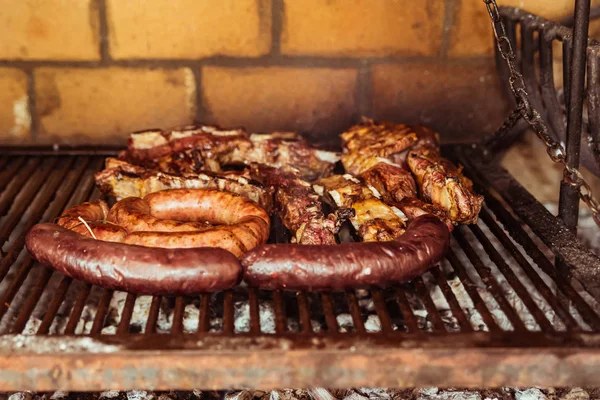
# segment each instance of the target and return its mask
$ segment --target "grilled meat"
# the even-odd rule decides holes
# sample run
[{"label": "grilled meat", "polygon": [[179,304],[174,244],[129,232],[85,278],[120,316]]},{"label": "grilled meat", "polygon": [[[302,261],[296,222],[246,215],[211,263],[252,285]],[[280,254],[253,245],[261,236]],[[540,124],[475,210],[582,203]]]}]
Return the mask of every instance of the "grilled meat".
[{"label": "grilled meat", "polygon": [[387,122],[381,123],[366,119],[362,123],[354,126],[340,135],[344,149],[341,159],[346,171],[351,174],[360,177],[379,191],[386,201],[400,201],[406,197],[416,197],[416,185],[412,176],[403,165],[406,151],[421,139],[420,129],[414,129],[406,125]]},{"label": "grilled meat", "polygon": [[483,201],[483,197],[473,192],[472,182],[461,173],[461,168],[457,167],[448,160],[441,156],[438,149],[428,145],[420,145],[410,151],[407,158],[408,165],[416,178],[420,193],[422,199],[445,211],[451,220],[460,223],[467,224],[476,223]]},{"label": "grilled meat", "polygon": [[454,229],[454,225],[445,212],[432,204],[424,202],[416,198],[406,198],[401,201],[394,204],[394,206],[401,210],[406,217],[410,221],[422,215],[429,214],[436,216],[444,223],[450,232]]},{"label": "grilled meat", "polygon": [[[467,224],[476,222],[483,198],[472,191],[472,183],[451,162],[440,155],[438,135],[430,129],[422,126],[411,127],[407,125],[388,122],[376,122],[372,120],[366,120],[341,135],[344,151],[341,159],[347,172],[360,177],[371,186],[377,189],[388,204],[396,203],[401,204],[403,200],[416,198],[416,187],[418,186],[421,199],[436,206],[430,211],[443,219],[449,219],[454,222]],[[424,210],[429,207],[412,203],[410,210]],[[416,178],[417,184],[413,181],[412,176]],[[407,204],[413,200],[407,200]]]},{"label": "grilled meat", "polygon": [[310,184],[299,177],[300,173],[292,168],[275,168],[255,163],[253,170],[262,182],[273,191],[275,207],[284,224],[293,234],[292,243],[307,244],[322,244],[331,245],[336,244],[335,234],[339,231],[340,224],[339,219],[333,214],[325,217],[319,197],[314,191]]},{"label": "grilled meat", "polygon": [[310,180],[329,175],[339,157],[337,153],[319,150],[311,146],[304,138],[293,132],[278,132],[270,134],[248,134],[240,129],[227,131],[207,126],[190,126],[166,132],[155,130],[133,133],[130,137],[128,151],[121,154],[121,158],[146,167],[173,174],[184,173],[196,173],[202,170],[218,172],[222,166],[229,165],[259,163],[273,167],[293,166],[298,169],[302,178]]},{"label": "grilled meat", "polygon": [[[376,189],[380,194],[383,200],[388,203],[396,201],[401,201],[405,198],[414,198],[417,194],[416,184],[410,172],[396,164],[391,163],[385,159],[381,159],[377,164],[358,175],[361,178],[368,184]],[[378,156],[376,159],[380,159]]]},{"label": "grilled meat", "polygon": [[128,197],[143,197],[147,194],[166,189],[185,188],[191,189],[200,188],[206,188],[217,189],[242,195],[258,203],[266,209],[270,209],[271,201],[271,196],[259,182],[252,180],[248,174],[243,172],[211,173],[207,172],[194,174],[175,175],[149,169],[112,158],[108,158],[105,165],[105,169],[95,174],[95,182],[106,195],[113,196],[118,200]]},{"label": "grilled meat", "polygon": [[176,153],[197,150],[203,158],[214,158],[235,151],[242,151],[250,146],[248,135],[245,131],[240,129],[230,130],[221,130],[212,126],[200,126],[192,125],[173,129],[169,131],[155,130],[149,130],[132,133],[128,141],[128,151],[121,154],[121,158],[140,164]]},{"label": "grilled meat", "polygon": [[381,201],[380,196],[377,190],[362,183],[357,179],[349,175],[334,175],[314,182],[314,189],[321,195],[331,198],[339,210],[352,208],[355,212],[349,219],[362,241],[368,242],[381,241],[392,241],[404,233],[405,227],[402,212],[396,208],[388,205]]}]

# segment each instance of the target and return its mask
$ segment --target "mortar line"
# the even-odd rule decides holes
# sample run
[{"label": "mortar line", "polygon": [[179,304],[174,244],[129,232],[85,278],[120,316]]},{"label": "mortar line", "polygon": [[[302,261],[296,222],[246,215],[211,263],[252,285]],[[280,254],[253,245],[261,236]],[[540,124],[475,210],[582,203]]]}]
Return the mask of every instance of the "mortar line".
[{"label": "mortar line", "polygon": [[284,14],[284,7],[283,0],[271,0],[271,45],[270,54],[277,55],[281,53],[281,37],[283,24]]},{"label": "mortar line", "polygon": [[28,110],[30,117],[30,138],[34,141],[38,139],[39,135],[39,123],[36,108],[35,83],[35,75],[32,67],[24,70],[27,76],[27,102]]},{"label": "mortar line", "polygon": [[199,62],[196,67],[192,68],[193,74],[195,80],[196,90],[196,104],[195,123],[204,123],[204,118],[206,117],[206,113],[204,108],[202,79],[203,73],[203,65]]},{"label": "mortar line", "polygon": [[372,111],[372,76],[371,78],[372,71],[369,63],[363,63],[365,64],[358,69],[356,89],[356,98],[358,118],[364,117],[371,117]]},{"label": "mortar line", "polygon": [[109,38],[108,21],[106,0],[96,0],[97,1],[99,24],[99,47],[101,59],[100,64],[108,64],[111,60],[109,49]]},{"label": "mortar line", "polygon": [[[126,59],[118,60],[112,59],[105,63],[97,61],[49,60],[0,60],[0,66],[24,69],[49,67],[70,68],[86,68],[93,69],[111,66],[130,68],[169,68],[194,67],[198,64],[223,67],[261,67],[265,66],[298,67],[361,68],[365,63],[371,65],[385,63],[405,64],[416,63],[439,63],[440,59],[439,55],[434,56],[390,57],[359,58],[343,57],[297,56],[267,55],[255,58],[249,57],[240,57],[220,56],[197,59]],[[485,62],[489,60],[491,56],[474,56],[447,60],[451,63],[462,64]]]},{"label": "mortar line", "polygon": [[442,32],[442,38],[440,48],[440,56],[443,60],[448,58],[448,53],[452,38],[452,31],[455,26],[458,7],[456,0],[444,0],[444,16]]}]

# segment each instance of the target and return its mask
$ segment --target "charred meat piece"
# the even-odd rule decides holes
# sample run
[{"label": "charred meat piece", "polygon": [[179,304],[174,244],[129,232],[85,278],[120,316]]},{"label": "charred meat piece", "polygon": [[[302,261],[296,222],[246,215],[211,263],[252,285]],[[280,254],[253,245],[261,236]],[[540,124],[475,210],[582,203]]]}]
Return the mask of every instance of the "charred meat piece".
[{"label": "charred meat piece", "polygon": [[173,129],[169,131],[155,130],[149,130],[132,133],[128,140],[128,151],[121,154],[123,159],[139,164],[177,153],[193,150],[197,150],[202,157],[212,159],[235,150],[240,151],[251,146],[246,132],[241,129],[223,130],[213,126],[192,125]]},{"label": "charred meat piece", "polygon": [[379,162],[374,166],[370,168],[358,175],[361,178],[369,185],[377,190],[385,202],[390,203],[396,201],[401,201],[406,198],[414,198],[417,194],[416,184],[411,173],[405,169],[396,164],[391,163],[386,160]]},{"label": "charred meat piece", "polygon": [[271,196],[260,183],[251,179],[249,174],[236,172],[218,173],[202,173],[183,175],[174,175],[148,169],[113,158],[108,158],[105,165],[105,169],[95,174],[95,180],[102,192],[119,200],[128,197],[143,197],[147,194],[167,189],[186,188],[191,189],[210,188],[235,193],[248,198],[258,203],[267,210],[271,207]]},{"label": "charred meat piece", "polygon": [[408,221],[410,221],[422,215],[430,214],[439,218],[446,226],[451,233],[454,228],[454,225],[445,212],[432,204],[424,202],[416,198],[406,198],[401,201],[393,204],[407,217]]},{"label": "charred meat piece", "polygon": [[449,161],[441,156],[438,149],[427,145],[421,145],[411,150],[408,155],[407,160],[410,169],[416,178],[422,199],[445,211],[452,221],[465,224],[476,223],[483,201],[483,197],[473,192],[472,182],[462,174],[461,170]]},{"label": "charred meat piece", "polygon": [[209,126],[188,126],[167,132],[151,130],[130,134],[128,150],[120,155],[121,159],[153,169],[172,174],[195,173],[204,170],[219,172],[221,167],[227,165],[248,165],[254,163],[259,163],[277,168],[291,166],[297,168],[302,178],[310,180],[329,175],[339,158],[337,153],[316,149],[297,133],[291,132],[278,132],[270,134],[249,134],[243,130],[223,130]]},{"label": "charred meat piece", "polygon": [[377,190],[362,183],[357,179],[349,175],[334,175],[314,182],[314,188],[320,195],[327,196],[335,203],[339,210],[353,209],[354,213],[349,219],[358,235],[364,242],[385,241],[392,241],[404,233],[405,226],[402,212],[396,208],[385,204],[381,199]]},{"label": "charred meat piece", "polygon": [[406,152],[413,146],[421,140],[438,139],[434,134],[420,128],[415,129],[407,125],[388,122],[375,122],[366,118],[361,124],[354,126],[340,135],[344,150],[341,159],[346,171],[352,175],[359,176],[372,186],[378,189],[386,201],[400,201],[406,197],[416,197],[416,185],[412,176],[405,165]]},{"label": "charred meat piece", "polygon": [[336,215],[332,214],[326,217],[323,212],[321,201],[309,183],[299,177],[299,172],[290,168],[275,168],[255,163],[253,170],[257,177],[262,180],[263,184],[271,189],[274,195],[274,205],[284,224],[293,234],[292,243],[307,244],[321,244],[332,245],[336,244],[335,234],[339,231],[340,223]]}]

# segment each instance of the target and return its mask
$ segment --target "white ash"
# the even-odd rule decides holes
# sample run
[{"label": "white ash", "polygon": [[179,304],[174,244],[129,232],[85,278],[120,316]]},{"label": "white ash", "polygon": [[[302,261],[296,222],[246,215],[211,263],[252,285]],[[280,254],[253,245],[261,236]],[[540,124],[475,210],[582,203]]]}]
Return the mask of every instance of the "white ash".
[{"label": "white ash", "polygon": [[367,319],[364,324],[365,328],[367,332],[377,332],[381,331],[381,324],[380,320],[378,316],[374,314],[372,314],[367,317]]},{"label": "white ash", "polygon": [[581,388],[574,388],[570,390],[570,391],[560,398],[560,400],[589,400],[590,396],[586,391]]},{"label": "white ash", "polygon": [[[250,332],[250,307],[248,301],[242,301],[235,304],[234,309],[234,316],[235,320],[234,325],[234,330],[236,333],[243,332]],[[271,302],[265,302],[259,302],[259,316],[260,328],[262,333],[275,333],[275,313]]]},{"label": "white ash", "polygon": [[548,398],[540,389],[534,388],[528,388],[530,389],[521,390],[517,390],[515,393],[515,399],[518,400],[548,400]]},{"label": "white ash", "polygon": [[40,319],[33,317],[28,320],[28,321],[23,330],[22,334],[27,335],[35,335],[38,330],[42,322]]},{"label": "white ash", "polygon": [[345,314],[340,314],[336,316],[336,319],[339,330],[339,332],[345,333],[346,332],[350,332],[354,330],[354,326],[352,318],[350,314],[347,314],[343,313]]},{"label": "white ash", "polygon": [[351,394],[345,397],[344,400],[369,400],[369,398],[361,395],[357,393],[351,393]]},{"label": "white ash", "polygon": [[120,393],[118,390],[106,390],[108,391],[101,392],[99,396],[99,400],[106,399],[112,399],[118,397]]},{"label": "white ash", "polygon": [[15,393],[9,396],[8,399],[9,400],[27,400],[32,399],[32,395],[31,392],[18,392],[20,393]]},{"label": "white ash", "polygon": [[130,400],[150,400],[155,398],[154,394],[150,393],[146,391],[138,390],[127,391],[127,399]]},{"label": "white ash", "polygon": [[391,396],[388,390],[383,388],[359,388],[361,389],[357,389],[357,392],[363,395],[367,396],[367,398],[372,399],[377,399],[386,400],[391,399]]},{"label": "white ash", "polygon": [[434,394],[421,394],[417,396],[417,400],[482,400],[481,394],[477,392],[459,391],[439,391]]},{"label": "white ash", "polygon": [[54,392],[50,397],[50,400],[59,400],[65,398],[69,395],[69,392],[59,390],[59,391]]}]

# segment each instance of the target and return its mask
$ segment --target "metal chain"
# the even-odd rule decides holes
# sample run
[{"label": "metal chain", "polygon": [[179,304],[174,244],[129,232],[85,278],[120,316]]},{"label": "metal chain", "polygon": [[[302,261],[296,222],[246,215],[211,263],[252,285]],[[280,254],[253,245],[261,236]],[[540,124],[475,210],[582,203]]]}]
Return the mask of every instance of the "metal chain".
[{"label": "metal chain", "polygon": [[[593,197],[590,186],[577,168],[571,167],[567,164],[565,148],[548,134],[548,128],[538,112],[530,103],[522,74],[515,67],[515,54],[503,23],[495,0],[482,0],[486,5],[489,15],[492,21],[492,26],[499,52],[506,63],[509,71],[509,85],[517,103],[517,109],[522,117],[545,145],[548,154],[553,162],[564,165],[563,181],[568,184],[578,189],[579,198],[590,208],[595,222],[600,227],[600,203]],[[502,127],[515,124],[514,111]],[[497,132],[503,132],[501,127]]]}]

